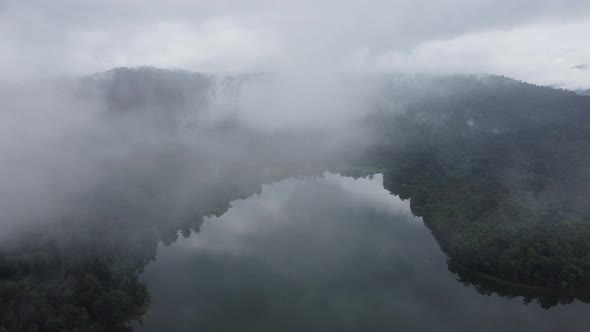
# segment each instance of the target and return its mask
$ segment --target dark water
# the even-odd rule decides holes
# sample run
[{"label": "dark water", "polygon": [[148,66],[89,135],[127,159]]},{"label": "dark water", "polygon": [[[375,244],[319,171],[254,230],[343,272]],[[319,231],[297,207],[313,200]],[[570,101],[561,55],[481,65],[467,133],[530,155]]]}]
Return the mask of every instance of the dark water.
[{"label": "dark water", "polygon": [[200,233],[159,248],[157,261],[148,266],[142,277],[151,293],[153,304],[139,331],[404,331],[588,331],[590,327],[590,305],[577,302],[545,310],[535,302],[525,305],[520,297],[509,299],[495,295],[485,296],[457,281],[457,276],[448,270],[445,256],[420,219],[412,216],[407,201],[401,201],[383,189],[380,175],[370,179],[354,179],[328,174],[318,179],[289,179],[264,187],[260,195],[232,203],[232,208],[220,218],[207,218]]}]

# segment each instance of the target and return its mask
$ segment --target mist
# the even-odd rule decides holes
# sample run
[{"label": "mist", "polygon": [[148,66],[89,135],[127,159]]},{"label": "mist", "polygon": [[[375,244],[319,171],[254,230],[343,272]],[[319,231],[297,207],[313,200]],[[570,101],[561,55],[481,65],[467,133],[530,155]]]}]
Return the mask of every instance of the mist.
[{"label": "mist", "polygon": [[[77,79],[40,81],[10,85],[4,88],[2,120],[2,181],[3,237],[77,216],[85,209],[106,218],[118,218],[115,213],[141,213],[164,222],[188,216],[218,193],[234,188],[254,188],[277,177],[317,173],[329,167],[337,167],[361,154],[371,137],[369,130],[357,124],[366,114],[366,105],[376,90],[366,78],[348,76],[330,77],[324,75],[266,74],[242,76],[204,75],[189,72],[140,67],[133,69],[122,68]],[[112,208],[115,201],[124,206],[125,212]],[[110,215],[96,212],[102,209],[112,209]],[[252,189],[234,189],[248,195]]]},{"label": "mist", "polygon": [[[0,7],[4,40],[0,64],[6,74],[0,88],[2,108],[1,181],[2,237],[83,214],[98,216],[97,210],[113,210],[112,205],[161,220],[189,218],[212,191],[246,194],[267,181],[287,176],[315,174],[356,161],[383,140],[387,114],[406,112],[409,104],[434,104],[432,97],[446,98],[465,86],[441,85],[436,75],[481,72],[511,75],[543,84],[549,82],[561,86],[582,88],[589,71],[570,71],[585,61],[584,52],[571,53],[579,41],[571,36],[552,45],[556,51],[528,68],[530,61],[518,61],[536,48],[535,31],[557,34],[579,30],[588,23],[590,8],[583,0],[564,7],[545,2],[535,4],[479,1],[454,7],[450,2],[434,6],[403,1],[362,4],[351,2],[282,4],[258,1],[248,5],[179,1],[173,9],[155,4],[92,2],[82,16],[72,14],[80,5],[66,0],[53,7],[36,1],[28,4],[5,2]],[[508,32],[523,47],[516,58],[505,49],[487,50],[470,42],[488,36],[499,38]],[[448,61],[433,58],[430,53],[450,45],[458,51]],[[558,59],[560,64],[543,77],[527,75],[543,65],[552,66]],[[470,15],[490,10],[501,14],[483,21]],[[489,52],[474,63],[473,52]],[[444,121],[429,113],[425,122]],[[113,212],[99,218],[118,219]],[[466,62],[465,70],[453,64]],[[514,63],[527,70],[513,70]],[[441,28],[441,21],[453,22]],[[33,17],[33,26],[25,25]]]},{"label": "mist", "polygon": [[[348,313],[367,314],[373,300],[384,310],[415,316],[429,307],[444,311],[446,298],[459,294],[455,306],[484,305],[479,295],[495,294],[491,305],[516,310],[536,299],[537,309],[526,310],[526,320],[511,312],[512,321],[529,324],[555,306],[577,318],[584,306],[568,311],[574,301],[590,303],[590,296],[578,290],[590,287],[590,210],[585,202],[590,193],[589,105],[590,53],[586,35],[590,27],[590,1],[576,0],[564,4],[549,0],[393,1],[202,1],[29,1],[0,1],[0,292],[0,331],[106,331],[128,327],[150,310],[151,297],[142,277],[147,267],[159,271],[158,255],[194,255],[219,274],[202,280],[220,287],[225,295],[250,285],[223,281],[225,261],[246,275],[261,259],[265,269],[251,275],[253,282],[290,280],[307,292],[320,284],[328,290],[317,299],[338,307],[337,296],[348,298],[331,319],[317,322],[342,324],[350,330],[371,323],[343,319]],[[360,297],[360,305],[348,300],[352,287],[332,294],[326,280],[375,284],[374,294]],[[368,315],[385,326],[402,327],[388,315]],[[381,299],[379,286],[411,303]],[[204,298],[199,305],[209,301],[225,309],[224,298]],[[482,311],[469,325],[480,319],[499,321]],[[402,287],[393,287],[384,276],[399,278]],[[445,314],[437,313],[433,321],[443,325]],[[440,295],[429,302],[424,290]],[[272,325],[272,313],[265,312],[264,322]],[[564,322],[547,317],[556,327]],[[459,310],[446,313],[459,318]]]}]

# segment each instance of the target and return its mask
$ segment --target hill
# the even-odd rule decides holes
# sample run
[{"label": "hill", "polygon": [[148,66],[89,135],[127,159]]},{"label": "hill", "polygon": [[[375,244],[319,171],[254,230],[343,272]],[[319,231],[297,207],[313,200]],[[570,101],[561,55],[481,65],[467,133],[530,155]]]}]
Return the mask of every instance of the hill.
[{"label": "hill", "polygon": [[[382,134],[382,144],[371,152],[369,158],[385,168],[385,187],[404,198],[409,198],[415,214],[423,217],[426,224],[454,263],[500,279],[522,284],[554,288],[581,288],[590,286],[590,207],[585,203],[590,194],[590,98],[568,91],[536,86],[502,77],[490,76],[453,76],[427,79],[405,99],[404,107],[395,111],[385,108],[371,120]],[[408,83],[393,82],[391,88],[398,91],[408,89]]]}]

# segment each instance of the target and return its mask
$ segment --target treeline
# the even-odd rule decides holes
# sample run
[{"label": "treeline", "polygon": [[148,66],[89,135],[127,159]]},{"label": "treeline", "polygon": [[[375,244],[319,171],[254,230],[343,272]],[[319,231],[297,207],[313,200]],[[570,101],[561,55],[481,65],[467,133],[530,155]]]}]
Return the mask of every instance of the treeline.
[{"label": "treeline", "polygon": [[11,241],[0,249],[0,331],[102,331],[125,330],[124,323],[143,314],[149,305],[149,295],[145,287],[138,279],[138,275],[149,261],[155,260],[158,242],[170,243],[174,241],[180,228],[187,237],[191,230],[197,231],[202,220],[199,216],[182,224],[146,224],[145,220],[121,217],[117,219],[106,219],[86,220],[82,217],[52,224],[47,227],[42,226]]},{"label": "treeline", "polygon": [[[570,92],[530,85],[499,77],[475,77],[463,76],[415,81],[401,79],[384,85],[383,97],[377,104],[381,111],[366,120],[379,136],[379,144],[374,145],[361,162],[362,167],[343,166],[358,177],[382,169],[386,188],[404,198],[410,198],[413,213],[420,215],[454,263],[502,279],[530,285],[567,289],[590,286],[590,207],[586,204],[590,188],[590,99]],[[316,163],[304,169],[299,163],[277,163],[261,170],[260,164],[236,163],[204,168],[201,177],[217,172],[216,180],[203,181],[185,176],[204,167],[200,159],[186,161],[191,152],[174,145],[147,157],[140,154],[136,161],[113,166],[94,192],[86,193],[62,219],[39,223],[39,227],[0,245],[0,332],[41,331],[111,331],[128,329],[127,321],[141,316],[149,306],[149,294],[138,278],[144,266],[155,259],[158,243],[171,244],[179,235],[188,236],[199,229],[205,215],[223,213],[231,200],[251,195],[259,190],[262,183],[281,177],[315,173],[321,170]],[[88,86],[79,92],[83,97],[105,95],[110,110],[126,109],[146,112],[139,119],[167,133],[176,131],[183,119],[183,111],[206,100],[204,93],[192,94],[192,90],[212,86],[205,76],[145,68],[138,70],[119,69],[104,75],[115,77],[108,84],[99,77],[89,78]],[[251,141],[261,150],[268,136]],[[114,124],[123,121],[126,114],[116,113]]]},{"label": "treeline", "polygon": [[139,281],[138,276],[149,262],[155,260],[157,247],[160,242],[169,245],[181,235],[187,237],[194,232],[198,232],[203,221],[203,216],[224,214],[232,200],[246,197],[260,190],[260,183],[251,182],[251,186],[221,188],[215,193],[210,193],[207,209],[195,201],[195,206],[201,208],[182,219],[169,221],[154,219],[142,215],[145,211],[137,210],[132,206],[113,206],[111,201],[92,201],[86,212],[70,215],[67,221],[47,224],[11,240],[0,247],[0,331],[126,331],[131,329],[126,323],[141,317],[149,307],[150,297],[144,285]]},{"label": "treeline", "polygon": [[[244,165],[232,167],[215,187],[196,187],[181,197],[187,202],[179,205],[180,196],[173,194],[176,182],[166,174],[177,168],[160,164],[153,178],[145,178],[146,174],[140,174],[134,178],[126,172],[111,174],[111,179],[79,199],[75,208],[68,211],[63,220],[49,220],[9,241],[0,245],[0,332],[39,331],[131,331],[130,322],[139,319],[149,309],[150,301],[149,292],[137,277],[149,262],[156,260],[158,244],[171,245],[181,236],[186,237],[199,231],[205,216],[221,215],[229,209],[231,201],[244,198],[259,192],[262,184],[284,176],[275,174],[264,176],[245,169]],[[169,155],[168,165],[176,158]],[[251,175],[245,179],[242,172]]]},{"label": "treeline", "polygon": [[410,198],[413,213],[422,217],[454,264],[458,264],[493,277],[521,284],[564,289],[576,289],[590,286],[590,209],[586,203],[590,193],[590,98],[577,95],[572,92],[535,86],[500,77],[459,76],[430,81],[428,88],[409,102],[405,110],[392,113],[385,109],[372,120],[382,134],[382,144],[370,153],[370,158],[386,169],[384,176],[386,188],[404,198]]},{"label": "treeline", "polygon": [[[151,68],[119,68],[82,79],[76,92],[81,101],[98,100],[101,107],[100,122],[109,128],[108,137],[101,137],[87,146],[88,155],[107,150],[115,153],[99,155],[101,162],[89,185],[68,199],[59,215],[31,221],[31,228],[4,237],[8,242],[0,242],[0,332],[43,331],[103,331],[130,330],[128,322],[139,318],[149,308],[149,294],[138,278],[146,264],[155,259],[158,244],[172,244],[179,236],[187,237],[199,230],[204,216],[224,214],[232,200],[244,198],[258,192],[262,184],[287,175],[307,174],[314,165],[305,168],[294,162],[288,163],[283,156],[262,166],[261,156],[284,148],[279,142],[291,142],[295,138],[273,135],[272,139],[234,126],[215,126],[197,135],[182,136],[184,129],[195,134],[194,122],[199,118],[194,113],[205,107],[210,94],[231,94],[245,77],[214,77],[182,71],[162,70]],[[243,148],[253,149],[250,158],[243,157]]]},{"label": "treeline", "polygon": [[[184,158],[190,151],[183,150],[180,143],[144,151],[133,151],[122,138],[118,147],[128,156],[105,164],[102,169],[105,173],[97,176],[96,184],[70,202],[63,215],[33,222],[36,227],[5,238],[9,241],[0,244],[0,331],[102,331],[125,330],[127,321],[141,316],[149,306],[149,293],[137,277],[147,263],[155,259],[159,242],[170,244],[181,234],[188,237],[192,231],[198,231],[204,215],[223,212],[232,198],[236,198],[245,193],[221,186],[216,192],[200,193],[208,199],[201,199],[196,194],[190,207],[177,205],[181,197],[175,194],[174,187],[189,181],[183,178]],[[77,93],[80,100],[98,99],[106,104],[105,120],[121,127],[119,134],[126,134],[125,115],[139,128],[146,127],[144,134],[162,134],[166,137],[177,128],[184,112],[203,103],[211,80],[206,76],[190,73],[141,68],[137,69],[117,69],[81,80]]]}]

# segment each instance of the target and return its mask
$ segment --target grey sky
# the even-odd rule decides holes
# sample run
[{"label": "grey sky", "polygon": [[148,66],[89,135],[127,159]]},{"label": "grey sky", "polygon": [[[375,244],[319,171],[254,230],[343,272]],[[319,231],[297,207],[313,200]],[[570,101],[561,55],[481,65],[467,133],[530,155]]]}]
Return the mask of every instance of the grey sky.
[{"label": "grey sky", "polygon": [[352,70],[367,71],[454,72],[491,72],[543,84],[560,84],[570,88],[590,87],[590,71],[569,71],[573,66],[590,63],[590,40],[586,37],[590,27],[590,2],[586,0],[553,1],[549,0],[451,0],[429,1],[422,0],[324,1],[276,1],[265,0],[243,1],[165,1],[111,0],[90,1],[58,0],[52,1],[36,0],[24,1],[0,0],[0,68],[4,79],[18,79],[41,76],[85,74],[118,66],[150,65],[213,72]]}]

